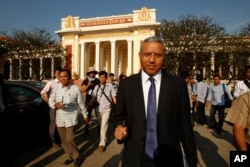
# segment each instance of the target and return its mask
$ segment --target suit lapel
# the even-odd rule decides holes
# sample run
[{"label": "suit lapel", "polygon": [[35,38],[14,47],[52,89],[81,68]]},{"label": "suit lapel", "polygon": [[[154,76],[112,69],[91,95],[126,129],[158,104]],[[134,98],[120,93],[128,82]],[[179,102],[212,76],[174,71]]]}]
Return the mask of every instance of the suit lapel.
[{"label": "suit lapel", "polygon": [[167,82],[168,78],[166,74],[163,72],[161,77],[161,81],[159,97],[158,106],[157,116],[159,116],[162,111],[163,106],[166,105],[167,101],[168,103],[168,98],[167,100],[168,96],[167,95],[169,94],[169,90],[171,90],[167,88],[169,88],[169,82]]},{"label": "suit lapel", "polygon": [[[142,84],[141,73],[139,73],[135,78],[134,84],[135,82],[134,89],[136,89],[132,92],[134,92],[134,96],[133,94],[136,104],[137,111],[141,111],[143,112],[139,114],[143,114],[145,119],[146,119],[146,115],[145,112],[146,114],[145,107],[145,103],[147,102],[144,102],[143,89]],[[138,100],[141,99],[143,100]]]}]

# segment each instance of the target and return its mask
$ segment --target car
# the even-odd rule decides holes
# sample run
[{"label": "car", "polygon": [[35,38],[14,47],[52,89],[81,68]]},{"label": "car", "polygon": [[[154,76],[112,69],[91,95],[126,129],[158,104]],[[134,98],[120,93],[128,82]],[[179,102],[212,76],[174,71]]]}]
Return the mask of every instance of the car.
[{"label": "car", "polygon": [[9,80],[5,82],[13,82],[27,84],[34,86],[40,89],[42,89],[46,84],[46,82],[44,81],[38,81],[24,80]]},{"label": "car", "polygon": [[17,155],[23,151],[42,144],[43,143],[49,141],[49,107],[47,103],[43,100],[40,94],[41,89],[31,84],[21,82],[5,81],[5,87],[7,94],[7,104],[6,109],[2,112],[0,112],[0,127],[1,137],[5,142],[1,143],[1,148],[5,147],[9,147],[9,150],[12,151],[12,156]]}]

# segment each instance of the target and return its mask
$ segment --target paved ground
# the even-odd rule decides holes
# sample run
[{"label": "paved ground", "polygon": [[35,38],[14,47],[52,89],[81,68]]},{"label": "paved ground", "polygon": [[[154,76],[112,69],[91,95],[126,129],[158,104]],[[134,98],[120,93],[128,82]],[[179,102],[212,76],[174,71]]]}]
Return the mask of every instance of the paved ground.
[{"label": "paved ground", "polygon": [[[223,127],[224,131],[222,135],[215,135],[211,129],[207,129],[207,125],[201,126],[195,126],[194,128],[198,154],[199,162],[198,167],[229,167],[229,150],[235,150],[233,143],[232,131],[232,127],[225,123]],[[98,139],[97,132],[95,126],[95,120],[92,120],[91,125],[91,130],[89,136],[84,137],[82,133],[83,131],[83,125],[79,125],[79,128],[77,132],[77,142],[79,145],[80,151],[82,154],[83,160],[82,167],[120,167],[122,150],[122,145],[118,145],[116,141],[113,137],[111,127],[109,130],[109,135],[107,148],[105,152],[98,152]],[[40,148],[35,148],[27,154],[24,154],[16,159],[16,166],[24,167],[62,167],[66,166],[63,163],[65,159],[63,149],[59,148],[49,148],[45,145]],[[69,167],[73,166],[73,163],[67,166]],[[208,114],[208,109],[205,113]]]}]

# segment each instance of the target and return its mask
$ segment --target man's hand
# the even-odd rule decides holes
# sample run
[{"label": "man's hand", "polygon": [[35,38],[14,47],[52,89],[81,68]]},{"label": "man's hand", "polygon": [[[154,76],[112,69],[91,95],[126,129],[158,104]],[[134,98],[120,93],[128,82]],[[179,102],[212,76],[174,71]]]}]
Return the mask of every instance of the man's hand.
[{"label": "man's hand", "polygon": [[196,95],[192,95],[191,98],[193,102],[195,102],[197,98],[197,96]]},{"label": "man's hand", "polygon": [[114,135],[116,139],[120,140],[124,140],[127,136],[128,135],[127,131],[127,127],[126,126],[118,125],[115,130]]},{"label": "man's hand", "polygon": [[89,124],[89,118],[84,118],[84,124]]},{"label": "man's hand", "polygon": [[48,102],[49,98],[48,94],[47,93],[43,93],[42,95],[42,99],[46,102]]},{"label": "man's hand", "polygon": [[56,109],[63,109],[63,105],[62,102],[56,102],[54,105]]}]

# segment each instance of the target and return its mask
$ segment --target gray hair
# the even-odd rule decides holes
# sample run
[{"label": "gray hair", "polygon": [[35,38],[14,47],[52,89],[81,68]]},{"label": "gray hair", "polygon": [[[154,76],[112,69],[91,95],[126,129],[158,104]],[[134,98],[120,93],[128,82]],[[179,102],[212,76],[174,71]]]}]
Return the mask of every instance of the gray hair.
[{"label": "gray hair", "polygon": [[151,42],[156,42],[162,44],[164,48],[164,54],[165,52],[165,48],[166,50],[164,42],[165,41],[161,40],[163,39],[157,36],[152,36],[150,37],[149,37],[145,39],[144,40],[141,45],[140,50],[141,52],[142,48],[142,45],[143,47],[144,43]]}]

